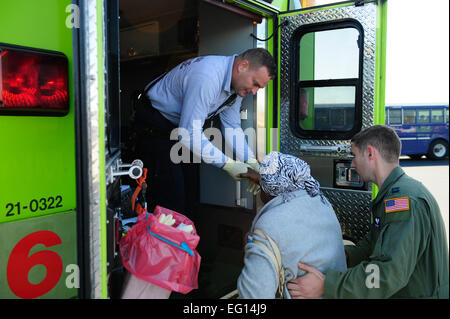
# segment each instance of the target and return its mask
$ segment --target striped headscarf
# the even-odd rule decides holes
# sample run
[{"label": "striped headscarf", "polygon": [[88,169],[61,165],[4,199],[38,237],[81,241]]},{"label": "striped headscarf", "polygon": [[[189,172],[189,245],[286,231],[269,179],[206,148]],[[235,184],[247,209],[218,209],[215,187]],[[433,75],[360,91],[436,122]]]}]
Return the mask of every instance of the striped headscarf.
[{"label": "striped headscarf", "polygon": [[260,165],[260,177],[261,175],[260,185],[263,191],[269,195],[274,196],[282,195],[284,202],[286,202],[293,198],[292,192],[301,189],[306,190],[308,194],[312,197],[320,195],[323,202],[329,205],[328,201],[320,190],[320,184],[310,174],[310,167],[306,162],[294,156],[277,152],[272,152],[265,156],[265,157]]}]

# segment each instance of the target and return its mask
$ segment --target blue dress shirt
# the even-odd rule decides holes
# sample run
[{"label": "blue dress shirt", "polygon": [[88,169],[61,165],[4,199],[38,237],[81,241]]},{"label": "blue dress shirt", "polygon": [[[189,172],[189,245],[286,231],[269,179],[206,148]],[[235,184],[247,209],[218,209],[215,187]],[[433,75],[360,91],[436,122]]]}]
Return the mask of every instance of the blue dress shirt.
[{"label": "blue dress shirt", "polygon": [[[227,157],[223,152],[215,147],[206,137],[202,129],[205,119],[214,114],[218,109],[234,92],[231,87],[231,80],[233,63],[236,55],[231,56],[200,56],[183,62],[169,72],[146,93],[152,102],[153,107],[172,123],[188,131],[189,137],[181,135],[180,142],[191,150],[196,157],[201,157],[204,162],[209,163],[217,167],[223,167]],[[256,156],[249,147],[240,123],[240,108],[243,97],[237,96],[233,104],[222,108],[218,111],[222,124],[222,128],[227,144],[232,145],[233,151],[240,160],[245,161]],[[225,129],[233,133],[227,135]],[[230,138],[235,140],[230,142]]]}]

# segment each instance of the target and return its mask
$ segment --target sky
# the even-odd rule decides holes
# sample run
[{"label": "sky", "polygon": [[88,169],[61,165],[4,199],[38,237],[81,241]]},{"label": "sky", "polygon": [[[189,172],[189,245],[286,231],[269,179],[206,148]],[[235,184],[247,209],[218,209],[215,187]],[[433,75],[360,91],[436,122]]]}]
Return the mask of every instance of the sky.
[{"label": "sky", "polygon": [[388,7],[386,62],[386,105],[411,104],[449,104],[449,0],[388,0]]}]

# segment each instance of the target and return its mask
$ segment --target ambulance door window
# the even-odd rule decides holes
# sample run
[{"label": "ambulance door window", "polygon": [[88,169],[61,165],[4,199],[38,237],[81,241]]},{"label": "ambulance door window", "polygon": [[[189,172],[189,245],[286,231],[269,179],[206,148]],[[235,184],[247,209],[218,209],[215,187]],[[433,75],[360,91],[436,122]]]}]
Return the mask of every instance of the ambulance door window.
[{"label": "ambulance door window", "polygon": [[362,99],[361,93],[362,79],[362,44],[363,30],[359,23],[353,20],[331,25],[321,24],[298,28],[294,34],[293,40],[295,49],[293,55],[296,64],[293,87],[292,101],[291,105],[294,109],[292,113],[293,130],[300,136],[305,138],[342,138],[357,131],[361,127]]}]

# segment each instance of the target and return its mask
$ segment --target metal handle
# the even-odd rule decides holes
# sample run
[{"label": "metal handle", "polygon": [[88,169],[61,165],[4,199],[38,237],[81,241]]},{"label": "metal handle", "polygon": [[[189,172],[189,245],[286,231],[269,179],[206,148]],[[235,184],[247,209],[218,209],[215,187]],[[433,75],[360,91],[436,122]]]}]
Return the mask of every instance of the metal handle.
[{"label": "metal handle", "polygon": [[341,153],[348,152],[349,150],[349,146],[344,144],[332,146],[321,146],[306,144],[304,144],[300,146],[300,150],[302,151],[313,152],[334,152]]},{"label": "metal handle", "polygon": [[[119,176],[123,176],[128,175],[130,178],[137,179],[141,177],[143,173],[143,163],[142,161],[138,159],[134,160],[131,164],[126,164],[122,163],[122,159],[118,158],[115,164],[110,166],[110,171],[109,175],[107,179],[109,183],[113,183],[114,181],[114,177]],[[124,168],[130,168],[127,170],[120,170]]]}]

